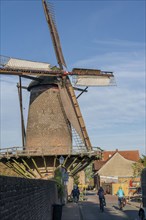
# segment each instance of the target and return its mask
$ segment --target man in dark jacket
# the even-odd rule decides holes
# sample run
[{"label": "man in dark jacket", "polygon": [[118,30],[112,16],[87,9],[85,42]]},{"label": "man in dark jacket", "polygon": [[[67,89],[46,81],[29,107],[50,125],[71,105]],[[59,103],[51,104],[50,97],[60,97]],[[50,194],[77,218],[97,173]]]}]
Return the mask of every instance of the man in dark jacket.
[{"label": "man in dark jacket", "polygon": [[74,186],[74,189],[72,191],[73,200],[74,202],[78,202],[79,201],[79,197],[80,193],[79,188],[76,186]]},{"label": "man in dark jacket", "polygon": [[104,209],[104,206],[106,206],[105,198],[104,193],[104,191],[102,187],[100,187],[97,193],[97,194],[99,197],[100,208],[103,212]]}]

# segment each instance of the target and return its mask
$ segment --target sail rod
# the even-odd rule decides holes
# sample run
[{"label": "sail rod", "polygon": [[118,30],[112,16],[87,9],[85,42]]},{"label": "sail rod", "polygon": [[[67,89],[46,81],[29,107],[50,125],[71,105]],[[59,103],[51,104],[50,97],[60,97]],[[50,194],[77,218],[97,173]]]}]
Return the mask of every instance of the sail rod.
[{"label": "sail rod", "polygon": [[75,98],[77,99],[85,92],[87,92],[88,86]]}]

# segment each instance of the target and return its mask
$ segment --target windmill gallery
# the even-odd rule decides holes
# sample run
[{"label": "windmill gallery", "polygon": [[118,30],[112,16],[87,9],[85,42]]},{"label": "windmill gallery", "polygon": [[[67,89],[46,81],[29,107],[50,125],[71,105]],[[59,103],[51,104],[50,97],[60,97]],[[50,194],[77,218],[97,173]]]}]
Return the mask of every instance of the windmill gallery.
[{"label": "windmill gallery", "polygon": [[[67,71],[67,66],[63,55],[55,21],[51,5],[46,0],[42,0],[42,2],[46,19],[50,32],[58,65],[53,67],[49,63],[37,62],[1,56],[0,63],[0,74],[14,76],[18,76],[19,82],[17,86],[18,88],[21,116],[22,140],[23,146],[19,148],[15,147],[1,150],[0,159],[2,163],[15,171],[19,176],[27,178],[38,178],[45,179],[52,178],[56,168],[60,166],[59,159],[62,155],[64,158],[63,165],[71,178],[72,177],[81,171],[91,163],[94,159],[100,159],[101,153],[100,149],[94,151],[88,135],[84,121],[77,100],[82,93],[86,92],[89,86],[108,86],[114,84],[114,76],[112,72],[108,72],[95,69],[72,68],[72,71]],[[27,89],[30,93],[30,98],[27,125],[25,130],[23,115],[22,89]],[[22,78],[26,78],[30,80],[30,84],[25,88],[22,84]],[[71,77],[75,76],[75,85],[73,86],[71,82]],[[75,93],[75,89],[81,92],[78,98]]]}]

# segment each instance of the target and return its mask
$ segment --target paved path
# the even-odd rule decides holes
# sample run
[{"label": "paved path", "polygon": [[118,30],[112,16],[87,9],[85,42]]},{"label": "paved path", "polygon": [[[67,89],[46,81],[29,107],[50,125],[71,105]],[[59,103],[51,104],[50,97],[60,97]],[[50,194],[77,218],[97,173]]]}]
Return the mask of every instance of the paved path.
[{"label": "paved path", "polygon": [[138,220],[138,207],[135,206],[138,204],[131,205],[127,204],[123,211],[120,211],[117,204],[117,197],[115,196],[108,195],[106,196],[106,200],[107,206],[105,207],[105,211],[106,212],[102,213],[99,208],[99,204],[98,199],[95,193],[91,192],[88,192],[87,197],[86,195],[87,201],[81,202],[77,203],[79,204],[69,203],[63,207],[63,211],[62,220],[123,220]]},{"label": "paved path", "polygon": [[62,220],[81,220],[81,215],[79,206],[79,202],[78,204],[74,203],[69,203],[64,206],[63,207]]}]

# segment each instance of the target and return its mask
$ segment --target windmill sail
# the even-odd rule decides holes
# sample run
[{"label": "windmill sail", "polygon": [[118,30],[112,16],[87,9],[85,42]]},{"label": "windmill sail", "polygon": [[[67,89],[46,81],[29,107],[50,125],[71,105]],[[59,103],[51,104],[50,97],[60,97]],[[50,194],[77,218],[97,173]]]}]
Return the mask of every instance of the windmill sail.
[{"label": "windmill sail", "polygon": [[80,86],[106,86],[113,85],[115,84],[112,78],[100,76],[75,76],[74,81],[75,85]]},{"label": "windmill sail", "polygon": [[61,69],[63,69],[63,66],[67,67],[66,66],[66,65],[63,55],[62,51],[59,37],[56,26],[53,16],[51,9],[51,7],[47,1],[46,0],[42,0],[45,14],[46,15],[46,19],[49,27],[52,40],[56,56],[58,63]]},{"label": "windmill sail", "polygon": [[[63,70],[53,70],[50,65],[49,63],[41,62],[37,62],[29,60],[19,59],[9,57],[0,55],[0,74],[16,75],[31,79],[35,79],[35,76],[47,76],[47,75],[52,76],[60,76],[63,74]],[[30,77],[30,75],[35,75],[32,77]]]},{"label": "windmill sail", "polygon": [[106,86],[115,85],[115,83],[114,76],[112,72],[106,72],[99,70],[93,69],[89,69],[75,68],[72,71],[73,76],[74,74],[74,84],[78,86]]},{"label": "windmill sail", "polygon": [[40,62],[36,62],[27,60],[12,58],[3,56],[0,56],[0,66],[2,66],[4,68],[20,69],[39,70],[44,70],[48,71],[51,70],[50,65],[49,63]]},{"label": "windmill sail", "polygon": [[63,106],[67,117],[71,124],[78,134],[84,143],[85,145],[85,143],[82,131],[77,117],[76,112],[75,114],[73,103],[72,103],[69,95],[67,91],[66,87],[63,87],[59,86],[60,94]]},{"label": "windmill sail", "polygon": [[67,85],[70,96],[72,100],[73,106],[74,104],[74,109],[76,113],[77,117],[79,121],[79,122],[83,135],[86,147],[88,151],[92,149],[91,143],[87,132],[83,117],[82,116],[79,106],[77,99],[75,95],[74,89],[73,88],[70,82]]}]

